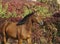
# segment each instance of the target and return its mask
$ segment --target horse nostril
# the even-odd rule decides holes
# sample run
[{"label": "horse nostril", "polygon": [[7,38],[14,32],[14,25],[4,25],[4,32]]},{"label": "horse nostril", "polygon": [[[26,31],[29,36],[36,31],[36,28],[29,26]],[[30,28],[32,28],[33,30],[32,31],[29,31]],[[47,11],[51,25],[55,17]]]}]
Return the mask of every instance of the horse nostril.
[{"label": "horse nostril", "polygon": [[44,23],[43,21],[38,24],[42,25],[44,24]]}]

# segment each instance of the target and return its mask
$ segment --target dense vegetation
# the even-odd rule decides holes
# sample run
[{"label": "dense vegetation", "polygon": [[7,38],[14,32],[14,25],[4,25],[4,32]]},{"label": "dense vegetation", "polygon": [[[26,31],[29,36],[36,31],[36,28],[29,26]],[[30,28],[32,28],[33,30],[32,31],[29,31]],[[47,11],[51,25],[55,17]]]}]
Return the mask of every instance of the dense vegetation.
[{"label": "dense vegetation", "polygon": [[[24,17],[29,14],[33,11],[33,9],[37,11],[37,14],[40,14],[45,17],[48,16],[52,15],[51,14],[50,12],[49,14],[48,6],[43,4],[40,4],[39,6],[39,2],[35,4],[34,3],[34,2],[29,3],[31,2],[25,2],[25,3],[21,1],[21,2],[16,1],[12,1],[10,2],[5,3],[3,2],[4,3],[0,2],[0,15],[1,13],[0,17],[3,18],[16,17],[20,17],[18,16],[23,17]],[[45,6],[40,6],[43,5]],[[32,4],[31,5],[31,3],[32,3]],[[30,8],[30,6],[31,6],[31,7]]]}]

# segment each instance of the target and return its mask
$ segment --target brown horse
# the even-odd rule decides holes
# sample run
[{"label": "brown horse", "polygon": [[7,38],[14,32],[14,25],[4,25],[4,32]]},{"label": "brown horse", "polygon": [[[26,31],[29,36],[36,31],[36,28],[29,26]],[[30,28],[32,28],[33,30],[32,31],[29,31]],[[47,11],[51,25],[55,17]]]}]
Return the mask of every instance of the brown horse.
[{"label": "brown horse", "polygon": [[5,21],[5,24],[3,28],[3,32],[4,38],[3,37],[4,43],[5,44],[6,44],[6,39],[10,38],[8,37],[15,39],[19,40],[18,41],[18,44],[22,44],[22,40],[27,40],[28,42],[28,44],[32,44],[31,41],[31,36],[32,24],[33,22],[37,22],[39,25],[41,23],[41,19],[43,19],[39,16],[41,15],[39,15],[34,12],[32,12],[32,13],[26,16],[21,20],[19,22],[15,22]]}]

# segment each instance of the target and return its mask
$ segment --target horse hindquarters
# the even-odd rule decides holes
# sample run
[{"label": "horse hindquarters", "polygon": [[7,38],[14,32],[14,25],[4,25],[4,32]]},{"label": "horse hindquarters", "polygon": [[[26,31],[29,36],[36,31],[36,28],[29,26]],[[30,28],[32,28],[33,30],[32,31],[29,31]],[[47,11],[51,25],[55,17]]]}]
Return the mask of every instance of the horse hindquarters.
[{"label": "horse hindquarters", "polygon": [[8,37],[17,38],[17,32],[16,23],[10,23],[7,27],[7,24],[5,24],[3,29],[3,33],[4,39],[3,37],[4,44],[6,44],[6,40],[7,38],[8,40],[7,35]]},{"label": "horse hindquarters", "polygon": [[6,30],[6,34],[10,37],[15,38],[17,38],[17,30],[16,23],[11,23],[11,24],[7,26]]}]

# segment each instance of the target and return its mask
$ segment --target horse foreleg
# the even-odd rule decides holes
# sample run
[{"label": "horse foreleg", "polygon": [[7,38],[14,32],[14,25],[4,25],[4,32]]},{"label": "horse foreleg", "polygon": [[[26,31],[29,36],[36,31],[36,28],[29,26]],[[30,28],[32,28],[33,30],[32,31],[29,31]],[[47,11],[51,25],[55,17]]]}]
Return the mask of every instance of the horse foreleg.
[{"label": "horse foreleg", "polygon": [[30,38],[26,41],[28,41],[28,44],[32,44],[31,38]]},{"label": "horse foreleg", "polygon": [[18,35],[18,44],[22,44],[22,38],[21,40],[19,33]]},{"label": "horse foreleg", "polygon": [[18,42],[18,44],[22,44],[22,39],[19,39]]}]

